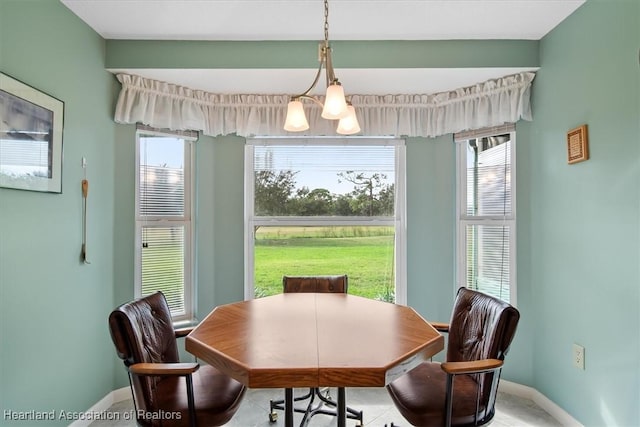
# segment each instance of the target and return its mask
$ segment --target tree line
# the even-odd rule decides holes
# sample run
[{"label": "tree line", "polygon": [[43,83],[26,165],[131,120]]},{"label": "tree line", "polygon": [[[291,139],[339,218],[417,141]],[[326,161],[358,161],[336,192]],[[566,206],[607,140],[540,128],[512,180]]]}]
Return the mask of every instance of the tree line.
[{"label": "tree line", "polygon": [[298,188],[295,177],[298,172],[287,170],[276,171],[269,169],[255,171],[255,215],[260,216],[392,216],[394,212],[394,184],[385,183],[386,175],[379,173],[367,174],[350,171],[341,172],[337,174],[338,182],[350,182],[353,186],[353,190],[346,194],[333,194],[329,190],[322,188],[311,189],[305,186]]}]

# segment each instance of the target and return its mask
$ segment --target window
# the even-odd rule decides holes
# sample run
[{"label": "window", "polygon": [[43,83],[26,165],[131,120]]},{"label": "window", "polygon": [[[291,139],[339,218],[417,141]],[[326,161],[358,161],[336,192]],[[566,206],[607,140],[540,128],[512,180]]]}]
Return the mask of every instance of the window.
[{"label": "window", "polygon": [[515,128],[512,124],[499,127],[455,135],[457,146],[458,168],[457,187],[458,197],[457,206],[458,230],[457,259],[457,285],[484,292],[515,304],[515,258],[516,242],[515,185]]},{"label": "window", "polygon": [[159,290],[165,294],[174,320],[186,320],[192,317],[192,298],[193,292],[191,250],[192,235],[191,220],[191,142],[196,139],[192,136],[157,132],[150,129],[144,128],[138,130],[136,136],[136,232],[135,291],[136,297],[145,296]]},{"label": "window", "polygon": [[404,199],[404,178],[405,158],[404,141],[392,139],[348,138],[310,138],[306,139],[270,138],[247,140],[245,161],[246,201],[246,297],[251,298],[282,293],[282,275],[312,275],[347,274],[349,278],[349,293],[389,301],[406,302]]}]

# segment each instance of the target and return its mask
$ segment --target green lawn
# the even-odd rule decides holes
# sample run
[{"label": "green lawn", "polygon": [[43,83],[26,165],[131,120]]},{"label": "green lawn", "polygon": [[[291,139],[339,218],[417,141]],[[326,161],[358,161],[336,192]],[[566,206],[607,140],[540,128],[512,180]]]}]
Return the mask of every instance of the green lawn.
[{"label": "green lawn", "polygon": [[[378,227],[261,227],[256,231],[255,252],[255,272],[254,281],[256,297],[282,293],[282,275],[332,275],[347,274],[349,278],[348,290],[351,294],[393,302],[394,280],[393,262],[394,258],[394,231],[392,227]],[[159,289],[165,293],[173,310],[181,311],[183,302],[182,298],[184,282],[182,230],[168,227],[150,228],[145,229],[143,242],[147,244],[142,253],[142,274],[143,294]]]},{"label": "green lawn", "polygon": [[141,270],[142,294],[147,295],[157,290],[161,290],[165,295],[173,314],[184,314],[184,231],[182,226],[176,227],[145,227],[142,237],[143,244]]},{"label": "green lawn", "polygon": [[328,275],[347,274],[349,278],[349,293],[370,298],[392,300],[394,277],[393,265],[394,243],[393,227],[262,227],[256,232],[255,253],[255,295],[259,297],[282,293],[282,275]]}]

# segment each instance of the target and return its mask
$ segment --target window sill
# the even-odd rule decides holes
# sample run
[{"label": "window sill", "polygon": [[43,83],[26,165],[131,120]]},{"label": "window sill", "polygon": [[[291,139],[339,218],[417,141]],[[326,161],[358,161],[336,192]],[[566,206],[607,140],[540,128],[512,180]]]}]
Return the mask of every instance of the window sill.
[{"label": "window sill", "polygon": [[173,321],[172,324],[174,329],[179,329],[183,328],[194,327],[198,325],[199,324],[199,320],[194,318],[195,319],[188,319]]}]

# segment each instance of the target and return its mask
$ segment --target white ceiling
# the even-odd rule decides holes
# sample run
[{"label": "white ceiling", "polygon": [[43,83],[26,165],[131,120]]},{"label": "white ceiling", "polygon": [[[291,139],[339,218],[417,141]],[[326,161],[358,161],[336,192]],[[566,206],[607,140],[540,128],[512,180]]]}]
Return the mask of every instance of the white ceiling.
[{"label": "white ceiling", "polygon": [[[60,0],[105,39],[178,40],[321,40],[323,36],[323,0]],[[329,0],[329,40],[430,40],[465,39],[540,39],[580,6],[586,0]],[[349,94],[430,93],[457,88],[530,69],[513,68],[437,69],[342,69],[335,63],[337,74]],[[120,69],[111,72],[125,72],[216,93],[296,93],[307,88],[314,76],[313,70],[232,70]]]},{"label": "white ceiling", "polygon": [[[323,38],[323,0],[61,0],[65,5],[106,39],[247,40],[319,40]],[[540,39],[582,4],[585,0],[331,0],[329,4],[330,40],[427,40],[450,39]]]}]

